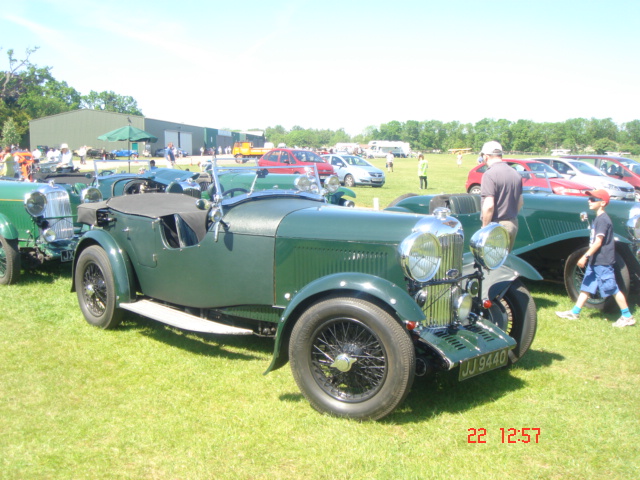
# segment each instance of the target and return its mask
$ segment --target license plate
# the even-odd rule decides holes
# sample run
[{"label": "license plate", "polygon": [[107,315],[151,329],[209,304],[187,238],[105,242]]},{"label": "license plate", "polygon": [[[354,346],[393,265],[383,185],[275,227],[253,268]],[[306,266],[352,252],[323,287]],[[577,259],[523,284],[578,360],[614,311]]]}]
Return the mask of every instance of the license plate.
[{"label": "license plate", "polygon": [[65,250],[61,251],[61,262],[68,262],[73,260],[73,258],[74,252],[70,250]]},{"label": "license plate", "polygon": [[481,355],[461,362],[459,373],[459,381],[465,380],[472,377],[486,372],[506,365],[508,360],[508,353],[509,349],[505,348],[497,351]]}]

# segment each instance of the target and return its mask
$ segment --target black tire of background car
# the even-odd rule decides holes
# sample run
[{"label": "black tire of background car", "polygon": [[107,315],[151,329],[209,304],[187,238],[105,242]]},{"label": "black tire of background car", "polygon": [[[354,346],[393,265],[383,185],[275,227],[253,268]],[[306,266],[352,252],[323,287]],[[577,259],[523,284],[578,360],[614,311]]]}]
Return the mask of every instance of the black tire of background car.
[{"label": "black tire of background car", "polygon": [[[333,297],[314,304],[299,318],[292,331],[289,346],[289,358],[293,375],[298,386],[313,408],[319,411],[340,417],[375,420],[388,415],[404,400],[412,385],[415,372],[415,349],[409,336],[400,324],[387,312],[370,302],[349,297]],[[357,356],[357,360],[344,373],[337,368],[330,366],[327,357],[334,361],[342,354],[344,360]],[[364,386],[364,391],[351,390]]]},{"label": "black tire of background car", "polygon": [[517,362],[529,349],[534,339],[537,328],[537,312],[535,303],[530,293],[520,279],[516,279],[512,283],[502,299],[494,304],[489,310],[489,319],[504,331],[517,342],[517,346],[509,352],[509,365]]},{"label": "black tire of background car", "polygon": [[400,196],[395,199],[389,204],[387,208],[389,208],[393,207],[403,200],[407,198],[418,196],[418,194],[412,193],[408,193]]},{"label": "black tire of background car", "polygon": [[481,190],[481,189],[480,185],[474,184],[468,189],[468,193],[471,194],[480,194]]},{"label": "black tire of background car", "polygon": [[[576,301],[580,292],[580,288],[585,271],[577,266],[577,262],[584,254],[589,247],[585,246],[573,252],[567,259],[564,268],[564,281],[565,287],[572,301]],[[616,279],[618,286],[627,298],[630,286],[630,276],[629,269],[623,257],[616,251]],[[612,312],[617,309],[617,304],[612,296],[602,299],[598,293],[588,299],[584,307],[600,310]]]},{"label": "black tire of background car", "polygon": [[344,185],[347,187],[352,187],[356,184],[355,183],[353,176],[349,174],[347,174],[344,178]]},{"label": "black tire of background car", "polygon": [[77,262],[74,279],[77,296],[80,308],[87,322],[92,325],[105,329],[112,329],[119,325],[123,317],[123,310],[115,308],[116,294],[114,276],[107,254],[100,246],[95,245],[87,248],[81,252]]},{"label": "black tire of background car", "polygon": [[244,157],[240,154],[237,154],[235,157],[235,162],[239,164],[240,164],[244,163],[243,158]]},{"label": "black tire of background car", "polygon": [[3,262],[0,266],[0,284],[5,285],[10,285],[16,283],[20,277],[21,265],[17,239],[9,240],[0,235],[0,262]]}]

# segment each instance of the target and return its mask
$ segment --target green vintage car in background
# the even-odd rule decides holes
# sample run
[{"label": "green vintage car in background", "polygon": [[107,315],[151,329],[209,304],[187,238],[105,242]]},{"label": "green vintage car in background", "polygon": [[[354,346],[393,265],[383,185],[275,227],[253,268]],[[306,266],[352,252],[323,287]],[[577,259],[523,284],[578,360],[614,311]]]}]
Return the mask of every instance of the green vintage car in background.
[{"label": "green vintage car in background", "polygon": [[[102,202],[80,205],[77,219],[91,228],[78,242],[73,269],[73,287],[83,314],[88,323],[103,328],[116,328],[126,312],[136,313],[181,329],[218,335],[254,335],[274,337],[274,353],[268,372],[290,361],[292,373],[302,393],[317,411],[357,419],[378,419],[392,412],[409,392],[415,376],[457,369],[460,381],[518,361],[529,349],[536,333],[537,315],[531,295],[519,277],[542,278],[529,264],[507,253],[508,235],[498,224],[471,232],[470,251],[465,253],[465,234],[460,223],[444,208],[429,216],[347,208],[329,204],[327,197],[340,186],[337,177],[329,177],[322,185],[317,175],[298,175],[292,186],[282,184],[287,177],[256,167],[212,168],[211,201],[180,195],[153,194],[116,196]],[[238,177],[249,174],[253,181],[239,187]]]},{"label": "green vintage car in background", "polygon": [[[71,262],[78,237],[74,222],[77,207],[83,200],[97,193],[91,189],[77,190],[75,186],[50,183],[35,183],[10,180],[0,180],[0,284],[8,285],[18,281],[22,267],[35,268],[46,261],[55,260]],[[101,199],[94,195],[95,200]]]},{"label": "green vintage car in background", "polygon": [[[565,196],[540,192],[523,194],[524,205],[518,216],[519,228],[512,253],[522,258],[535,267],[546,279],[563,282],[572,300],[577,299],[585,271],[577,266],[577,262],[588,248],[591,222],[595,217],[595,213],[589,210],[586,197]],[[618,284],[623,292],[637,291],[640,284],[640,267],[638,251],[640,236],[636,227],[640,217],[640,204],[635,202],[612,200],[606,210],[612,220],[615,237],[617,274]],[[452,215],[462,222],[465,230],[481,228],[480,209],[480,195],[464,194],[422,196],[414,194],[406,194],[393,201],[386,210],[392,211],[430,214],[434,209],[444,206],[451,209]],[[588,300],[587,306],[599,309],[616,308],[614,298],[603,299],[597,295]],[[581,215],[584,211],[588,220],[583,220]]]}]

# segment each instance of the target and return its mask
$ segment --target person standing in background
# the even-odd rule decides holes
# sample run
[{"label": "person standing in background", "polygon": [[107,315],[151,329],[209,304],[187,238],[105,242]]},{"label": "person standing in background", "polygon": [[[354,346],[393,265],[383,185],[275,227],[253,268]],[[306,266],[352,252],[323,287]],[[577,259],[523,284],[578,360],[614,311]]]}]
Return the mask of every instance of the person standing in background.
[{"label": "person standing in background", "polygon": [[502,160],[503,151],[501,145],[496,141],[491,141],[484,144],[481,151],[482,160],[488,167],[487,171],[483,174],[481,182],[481,191],[482,203],[481,212],[482,226],[484,227],[493,222],[497,222],[505,228],[509,234],[510,240],[510,252],[513,248],[518,229],[518,213],[523,206],[522,187],[522,176]]},{"label": "person standing in background", "polygon": [[394,154],[390,151],[389,151],[386,156],[386,162],[387,172],[393,172],[393,170]]},{"label": "person standing in background", "polygon": [[420,189],[427,189],[428,182],[427,177],[428,163],[421,152],[418,156],[419,161],[418,164],[418,173],[419,179]]}]

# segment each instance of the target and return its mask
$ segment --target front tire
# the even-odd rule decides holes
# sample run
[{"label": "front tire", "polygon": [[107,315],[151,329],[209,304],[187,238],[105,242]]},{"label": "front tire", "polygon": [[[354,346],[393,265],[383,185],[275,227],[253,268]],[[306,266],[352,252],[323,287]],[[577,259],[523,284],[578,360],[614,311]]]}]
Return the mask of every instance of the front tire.
[{"label": "front tire", "polygon": [[[572,301],[576,301],[580,292],[580,288],[584,277],[585,269],[578,267],[577,262],[584,254],[588,249],[587,245],[573,252],[566,260],[564,270],[564,279],[565,287]],[[615,259],[616,263],[615,272],[617,285],[626,297],[628,297],[630,282],[630,278],[629,269],[623,257],[616,250]],[[603,299],[597,292],[595,295],[588,298],[585,307],[599,310],[610,311],[614,311],[617,306],[614,296],[610,296]]]},{"label": "front tire", "polygon": [[100,247],[93,245],[82,251],[77,262],[74,279],[75,287],[80,308],[87,322],[95,326],[105,329],[114,328],[120,324],[124,312],[116,307],[116,291],[113,271],[106,252]]},{"label": "front tire", "polygon": [[476,184],[474,184],[468,189],[468,193],[471,194],[475,194],[479,195],[481,192],[481,186]]},{"label": "front tire", "polygon": [[326,299],[312,306],[298,320],[292,331],[289,347],[289,355],[293,376],[301,391],[313,408],[321,412],[341,417],[376,420],[389,414],[404,400],[412,385],[415,369],[415,351],[409,335],[391,315],[379,307],[367,301],[348,297]]},{"label": "front tire", "polygon": [[509,352],[509,364],[516,363],[529,349],[535,336],[537,328],[537,310],[533,299],[530,293],[520,279],[516,279],[512,283],[508,290],[499,302],[495,302],[489,310],[489,319],[517,342],[516,347]]},{"label": "front tire", "polygon": [[10,285],[16,283],[20,277],[21,265],[17,239],[9,240],[2,236],[0,236],[0,284],[5,285]]}]

